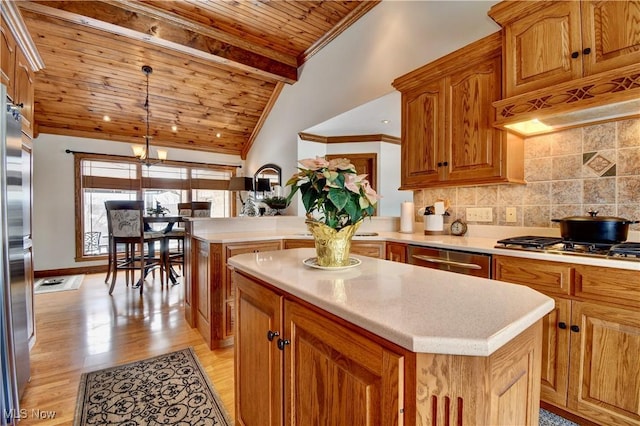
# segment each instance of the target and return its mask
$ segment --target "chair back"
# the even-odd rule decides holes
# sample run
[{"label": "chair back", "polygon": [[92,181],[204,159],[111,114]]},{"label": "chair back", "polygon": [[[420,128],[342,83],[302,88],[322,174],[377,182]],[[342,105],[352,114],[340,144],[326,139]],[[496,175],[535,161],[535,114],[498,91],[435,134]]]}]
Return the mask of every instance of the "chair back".
[{"label": "chair back", "polygon": [[195,201],[191,203],[192,213],[192,217],[210,217],[211,213],[211,202],[201,202]]},{"label": "chair back", "polygon": [[100,239],[102,232],[98,231],[93,231],[89,232],[84,232],[84,253],[94,253],[99,251],[99,245]]},{"label": "chair back", "polygon": [[107,218],[109,235],[118,238],[143,238],[144,234],[143,214],[144,206],[144,201],[139,201],[117,200],[115,201],[105,201],[105,205],[107,212]]},{"label": "chair back", "polygon": [[192,213],[192,209],[191,204],[193,203],[187,202],[185,203],[178,203],[178,215],[180,216],[187,217],[191,217]]}]

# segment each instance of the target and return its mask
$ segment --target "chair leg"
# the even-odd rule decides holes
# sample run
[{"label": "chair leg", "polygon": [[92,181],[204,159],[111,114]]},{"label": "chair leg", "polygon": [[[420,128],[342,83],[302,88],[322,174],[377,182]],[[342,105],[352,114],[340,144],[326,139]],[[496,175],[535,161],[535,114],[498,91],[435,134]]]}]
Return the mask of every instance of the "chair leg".
[{"label": "chair leg", "polygon": [[115,253],[115,249],[116,248],[112,247],[112,243],[111,238],[109,238],[108,251],[108,265],[107,274],[105,278],[105,284],[108,284],[110,276],[111,276],[113,266],[115,263],[113,257],[114,259]]}]

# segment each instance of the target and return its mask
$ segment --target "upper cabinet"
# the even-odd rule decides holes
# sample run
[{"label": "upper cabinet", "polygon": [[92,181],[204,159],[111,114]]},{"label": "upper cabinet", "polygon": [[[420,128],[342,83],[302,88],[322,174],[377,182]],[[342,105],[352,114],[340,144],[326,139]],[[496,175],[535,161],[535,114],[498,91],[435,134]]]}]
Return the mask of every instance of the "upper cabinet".
[{"label": "upper cabinet", "polygon": [[1,17],[0,34],[0,55],[1,59],[0,76],[0,83],[5,85],[7,88],[7,95],[13,100],[15,96],[15,91],[14,86],[15,82],[14,78],[15,72],[16,50],[16,43],[14,38],[9,29],[4,17]]},{"label": "upper cabinet", "polygon": [[505,42],[504,58],[505,80],[505,98],[568,81],[640,62],[640,32],[637,28],[640,20],[640,1],[574,1],[534,2],[506,1],[494,6],[488,14],[504,28]]},{"label": "upper cabinet", "polygon": [[18,50],[16,55],[15,74],[15,94],[14,103],[21,107],[22,121],[22,131],[32,139],[33,137],[34,103],[34,73],[27,62],[26,58],[22,51]]},{"label": "upper cabinet", "polygon": [[0,82],[7,86],[7,94],[15,106],[19,106],[22,117],[22,132],[33,139],[34,134],[34,80],[35,72],[45,67],[26,28],[15,2],[3,2],[1,11],[0,42],[0,55],[1,59],[0,76]]},{"label": "upper cabinet", "polygon": [[493,127],[495,112],[492,102],[501,99],[501,60],[502,40],[500,34],[495,33],[418,69],[395,80],[392,85],[402,93],[402,163],[401,190],[410,190],[436,186],[484,184],[506,182],[523,182],[523,152],[521,140]]}]

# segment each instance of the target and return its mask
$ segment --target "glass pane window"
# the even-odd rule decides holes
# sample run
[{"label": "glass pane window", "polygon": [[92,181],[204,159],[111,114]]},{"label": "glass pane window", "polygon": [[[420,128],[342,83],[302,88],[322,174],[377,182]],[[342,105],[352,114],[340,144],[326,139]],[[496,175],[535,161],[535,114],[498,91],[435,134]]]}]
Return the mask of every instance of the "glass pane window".
[{"label": "glass pane window", "polygon": [[192,201],[211,201],[211,217],[231,217],[231,200],[229,191],[219,190],[196,189],[192,191]]},{"label": "glass pane window", "polygon": [[183,202],[187,196],[187,191],[168,189],[143,189],[143,195],[145,210],[156,208],[158,202],[161,207],[168,209],[167,215],[178,215],[178,203]]},{"label": "glass pane window", "polygon": [[231,172],[222,170],[202,169],[192,169],[192,177],[196,179],[222,180],[228,180],[232,177]]},{"label": "glass pane window", "polygon": [[155,178],[171,179],[184,180],[188,179],[188,169],[183,167],[167,166],[163,166],[155,165],[152,167],[142,167],[142,177]]},{"label": "glass pane window", "polygon": [[123,162],[99,161],[95,160],[82,160],[82,175],[85,176],[104,177],[126,179],[137,179],[137,168],[135,164]]},{"label": "glass pane window", "polygon": [[135,191],[117,191],[106,189],[98,189],[92,188],[83,190],[83,255],[103,255],[108,253],[108,233],[107,216],[104,202],[111,200],[135,200],[137,196]]}]

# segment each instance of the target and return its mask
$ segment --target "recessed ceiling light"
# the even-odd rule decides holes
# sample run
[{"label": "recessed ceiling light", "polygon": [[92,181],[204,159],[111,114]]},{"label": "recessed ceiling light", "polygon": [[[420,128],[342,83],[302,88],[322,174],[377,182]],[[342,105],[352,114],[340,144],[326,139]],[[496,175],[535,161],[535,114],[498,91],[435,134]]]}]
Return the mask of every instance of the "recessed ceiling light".
[{"label": "recessed ceiling light", "polygon": [[384,124],[389,124],[390,122],[390,120],[386,119],[380,121]]},{"label": "recessed ceiling light", "polygon": [[177,125],[172,125],[171,129],[173,132],[177,132],[178,128]]},{"label": "recessed ceiling light", "polygon": [[103,121],[108,122],[112,121],[111,120],[110,116],[106,115],[103,116]]},{"label": "recessed ceiling light", "polygon": [[221,137],[221,133],[216,133],[216,137],[219,138]]}]

